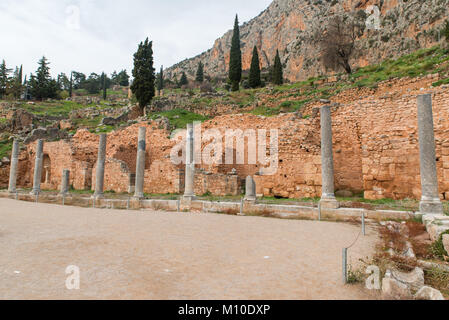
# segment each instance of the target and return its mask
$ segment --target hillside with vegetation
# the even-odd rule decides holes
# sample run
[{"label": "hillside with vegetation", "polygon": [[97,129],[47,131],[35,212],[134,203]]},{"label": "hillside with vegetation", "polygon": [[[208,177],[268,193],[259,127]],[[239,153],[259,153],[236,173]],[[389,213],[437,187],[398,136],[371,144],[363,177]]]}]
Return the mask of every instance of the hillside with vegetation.
[{"label": "hillside with vegetation", "polygon": [[90,94],[81,89],[74,90],[75,96],[66,100],[51,100],[30,102],[11,100],[0,100],[0,159],[9,156],[12,137],[18,136],[24,141],[35,135],[36,131],[43,130],[54,133],[47,139],[54,140],[69,138],[79,129],[86,129],[92,132],[108,132],[131,125],[139,121],[155,121],[171,130],[185,127],[187,123],[194,121],[202,121],[227,113],[251,113],[256,115],[270,117],[285,113],[296,113],[303,117],[310,117],[310,108],[306,108],[323,100],[332,100],[340,95],[357,97],[361,95],[376,95],[380,83],[402,79],[419,79],[432,76],[431,85],[435,87],[449,84],[449,49],[443,44],[394,59],[388,59],[379,64],[360,68],[350,75],[342,73],[328,77],[316,77],[300,82],[275,86],[270,84],[263,88],[245,89],[234,92],[227,91],[226,87],[218,87],[192,82],[182,88],[165,88],[161,95],[155,97],[147,109],[146,116],[132,110],[137,110],[135,98],[128,99],[128,87],[116,87],[107,90],[107,99],[103,100],[102,93]]}]

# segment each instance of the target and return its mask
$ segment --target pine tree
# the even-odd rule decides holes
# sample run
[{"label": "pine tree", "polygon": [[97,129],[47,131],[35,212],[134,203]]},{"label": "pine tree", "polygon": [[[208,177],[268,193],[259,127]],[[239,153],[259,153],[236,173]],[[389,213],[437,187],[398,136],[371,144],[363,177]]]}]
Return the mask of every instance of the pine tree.
[{"label": "pine tree", "polygon": [[283,68],[278,50],[277,50],[273,68],[272,73],[272,80],[275,85],[282,85],[283,83]]},{"label": "pine tree", "polygon": [[252,88],[256,88],[261,86],[261,79],[260,62],[257,48],[258,47],[254,46],[252,59],[249,76],[249,86]]},{"label": "pine tree", "polygon": [[2,98],[6,95],[7,87],[8,89],[9,75],[12,70],[7,68],[6,66],[5,59],[4,61],[3,59],[2,64],[0,64],[0,98]]},{"label": "pine tree", "polygon": [[103,71],[101,78],[102,78],[102,82],[103,96],[103,100],[106,100],[107,98],[107,91],[106,80],[106,76],[104,72]]},{"label": "pine tree", "polygon": [[196,75],[196,81],[202,83],[204,80],[204,66],[202,62],[200,60],[198,67]]},{"label": "pine tree", "polygon": [[42,59],[38,62],[39,66],[36,72],[36,76],[31,75],[30,84],[31,94],[35,99],[40,100],[49,98],[53,98],[57,97],[58,85],[57,81],[51,78],[49,64],[48,60],[43,56]]},{"label": "pine tree", "polygon": [[232,91],[238,91],[240,82],[242,77],[242,58],[240,42],[240,34],[239,27],[238,16],[236,16],[235,21],[230,53],[229,74],[229,79],[231,83]]},{"label": "pine tree", "polygon": [[179,86],[181,87],[188,84],[188,80],[186,75],[185,72],[183,72],[179,82]]},{"label": "pine tree", "polygon": [[161,89],[162,91],[164,87],[164,81],[163,66],[161,66],[160,73],[158,75],[157,89],[160,93]]},{"label": "pine tree", "polygon": [[149,104],[155,95],[155,70],[153,67],[153,56],[152,41],[150,42],[147,37],[145,41],[140,43],[137,51],[134,55],[134,68],[132,72],[134,79],[132,84],[131,89],[133,93],[136,97],[142,111]]}]

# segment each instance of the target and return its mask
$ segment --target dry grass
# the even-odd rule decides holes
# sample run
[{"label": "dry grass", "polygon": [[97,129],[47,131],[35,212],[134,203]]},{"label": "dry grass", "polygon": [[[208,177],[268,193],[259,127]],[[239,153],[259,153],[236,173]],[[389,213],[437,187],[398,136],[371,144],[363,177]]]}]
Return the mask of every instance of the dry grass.
[{"label": "dry grass", "polygon": [[437,288],[441,293],[447,297],[449,297],[449,272],[447,272],[437,268],[434,268],[429,270],[425,270],[425,274],[426,284],[434,288]]},{"label": "dry grass", "polygon": [[225,210],[221,213],[223,214],[230,215],[236,215],[240,213],[240,210],[232,208],[230,208]]}]

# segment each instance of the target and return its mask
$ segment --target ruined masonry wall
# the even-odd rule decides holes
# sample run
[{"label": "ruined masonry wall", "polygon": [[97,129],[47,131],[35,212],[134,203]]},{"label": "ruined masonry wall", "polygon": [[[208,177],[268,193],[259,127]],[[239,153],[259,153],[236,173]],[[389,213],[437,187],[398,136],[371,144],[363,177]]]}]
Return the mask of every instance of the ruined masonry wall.
[{"label": "ruined masonry wall", "polygon": [[[392,198],[396,199],[411,198],[417,199],[421,197],[416,96],[428,91],[411,90],[401,95],[367,96],[355,102],[335,104],[332,108],[336,190],[349,190],[356,193],[363,191],[367,199]],[[254,175],[259,195],[287,197],[293,198],[316,197],[321,195],[321,170],[319,110],[309,105],[303,113],[311,116],[305,119],[289,114],[268,118],[247,114],[224,115],[205,122],[202,129],[217,128],[223,132],[227,129],[279,129],[279,169],[274,176],[256,176],[261,167],[257,165],[197,165],[198,174],[195,181],[196,194],[200,195],[208,192],[219,195],[239,193],[242,180],[248,175]],[[145,193],[183,193],[183,165],[173,165],[170,160],[170,152],[175,143],[169,139],[169,132],[152,123],[142,123],[108,134],[105,190],[128,191],[128,172],[135,172],[138,127],[147,126],[147,149],[145,177]],[[71,183],[76,189],[93,188],[98,140],[97,135],[81,130],[69,141],[50,142],[44,144],[44,154],[48,155],[50,164],[50,181],[42,186],[56,191],[59,187],[63,168],[71,168]],[[449,200],[449,93],[447,87],[432,89],[435,129],[437,162],[440,193],[442,199]],[[34,143],[21,155],[18,185],[22,187],[30,187],[30,179],[33,173]],[[238,171],[235,176],[229,174],[234,168]]]}]

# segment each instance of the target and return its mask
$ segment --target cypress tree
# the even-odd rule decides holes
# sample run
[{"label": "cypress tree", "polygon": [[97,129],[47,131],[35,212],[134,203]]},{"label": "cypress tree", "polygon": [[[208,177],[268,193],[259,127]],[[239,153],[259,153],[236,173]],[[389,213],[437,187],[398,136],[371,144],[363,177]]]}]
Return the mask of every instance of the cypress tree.
[{"label": "cypress tree", "polygon": [[257,87],[261,86],[261,79],[260,62],[257,48],[258,47],[254,46],[252,59],[249,76],[249,86],[252,88],[257,88]]},{"label": "cypress tree", "polygon": [[196,81],[202,83],[204,80],[204,67],[202,62],[199,62],[199,63],[196,75]]},{"label": "cypress tree", "polygon": [[179,86],[181,87],[188,84],[188,80],[186,75],[185,72],[183,72],[179,82]]},{"label": "cypress tree", "polygon": [[445,26],[443,30],[443,34],[445,37],[447,42],[449,43],[449,20],[447,20]]},{"label": "cypress tree", "polygon": [[149,104],[155,95],[155,70],[153,67],[153,56],[152,41],[150,42],[147,37],[145,41],[140,43],[137,51],[134,55],[134,68],[132,72],[134,79],[132,84],[131,89],[133,93],[136,97],[142,111]]},{"label": "cypress tree", "polygon": [[230,56],[229,71],[229,79],[231,83],[232,91],[239,91],[239,84],[241,80],[242,76],[242,59],[240,43],[240,35],[238,17],[236,14],[233,34],[231,46]]},{"label": "cypress tree", "polygon": [[275,85],[282,85],[283,83],[283,69],[279,53],[279,51],[277,50],[273,68],[272,80]]},{"label": "cypress tree", "polygon": [[164,85],[164,79],[163,70],[163,66],[161,66],[160,72],[158,76],[157,90],[160,92],[162,89],[163,91]]},{"label": "cypress tree", "polygon": [[106,100],[107,99],[107,95],[106,80],[106,76],[104,72],[103,71],[101,78],[102,78],[102,82],[103,96],[103,100]]},{"label": "cypress tree", "polygon": [[70,82],[69,87],[69,97],[72,98],[73,92],[73,72],[71,72]]}]

